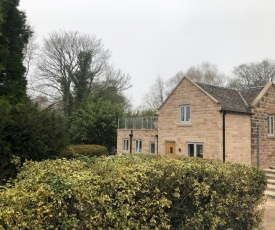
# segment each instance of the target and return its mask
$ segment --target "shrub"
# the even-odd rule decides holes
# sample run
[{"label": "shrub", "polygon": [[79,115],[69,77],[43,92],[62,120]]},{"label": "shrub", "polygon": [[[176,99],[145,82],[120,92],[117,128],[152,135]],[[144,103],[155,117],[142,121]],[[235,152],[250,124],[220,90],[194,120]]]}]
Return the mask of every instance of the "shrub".
[{"label": "shrub", "polygon": [[68,159],[81,157],[82,156],[92,157],[97,156],[95,157],[104,156],[108,156],[109,154],[107,149],[105,146],[95,145],[71,145],[65,150],[64,150],[60,156]]},{"label": "shrub", "polygon": [[88,158],[69,160],[61,159],[54,161],[47,160],[39,163],[27,162],[23,168],[14,184],[9,184],[0,191],[0,229],[11,229],[15,226],[26,229],[164,229],[241,229],[253,229],[259,226],[263,214],[262,205],[264,201],[264,191],[266,187],[266,177],[263,171],[253,167],[241,165],[225,164],[215,161],[188,158],[144,156],[116,156],[112,157]]},{"label": "shrub", "polygon": [[263,210],[258,207],[264,203],[264,193],[266,186],[266,177],[263,171],[257,168],[238,164],[222,163],[218,161],[189,158],[160,158],[159,160],[153,159],[153,166],[158,170],[152,170],[148,176],[150,183],[154,183],[161,191],[166,193],[168,198],[172,203],[168,211],[172,227],[183,229],[231,229],[238,230],[253,229],[260,225],[263,215]]},{"label": "shrub", "polygon": [[23,101],[15,105],[11,105],[6,99],[0,99],[0,113],[1,117],[0,122],[0,155],[1,159],[0,168],[0,179],[6,179],[16,174],[16,165],[13,163],[13,159],[19,158],[19,164],[23,163],[25,159],[32,160],[40,160],[52,158],[59,154],[67,144],[67,137],[62,118],[56,114],[52,109],[39,109],[37,105],[28,100]]},{"label": "shrub", "polygon": [[109,149],[111,146],[116,145],[116,138],[117,122],[118,118],[122,115],[123,110],[121,106],[108,100],[101,98],[89,97],[80,107],[79,109],[74,112],[70,118],[69,127],[69,132],[71,136],[71,142],[74,144],[96,144],[105,146]]},{"label": "shrub", "polygon": [[72,160],[70,161],[63,159],[52,161],[48,160],[39,163],[35,162],[27,162],[18,176],[18,178],[14,185],[8,185],[2,190],[0,190],[0,229],[12,229],[16,228],[21,229],[169,229],[168,216],[164,211],[164,207],[168,208],[170,203],[161,191],[156,188],[151,187],[145,174],[138,164],[133,167],[126,167],[121,159],[107,158],[103,158],[95,161],[95,157],[86,161]]}]

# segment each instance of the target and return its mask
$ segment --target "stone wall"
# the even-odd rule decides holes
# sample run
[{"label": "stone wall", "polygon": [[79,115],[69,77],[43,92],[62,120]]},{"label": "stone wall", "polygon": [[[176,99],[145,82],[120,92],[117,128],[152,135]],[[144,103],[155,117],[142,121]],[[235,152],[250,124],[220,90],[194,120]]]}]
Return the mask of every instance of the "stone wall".
[{"label": "stone wall", "polygon": [[[158,112],[158,130],[133,130],[133,139],[132,152],[135,153],[135,139],[141,139],[143,143],[142,149],[142,153],[149,154],[149,143],[152,142],[158,143],[158,154],[166,154],[166,143],[171,142],[175,143],[176,154],[186,156],[188,143],[203,144],[203,157],[209,159],[214,159],[223,160],[223,114],[221,111],[221,104],[189,80],[185,78],[175,90],[168,98]],[[251,115],[248,114],[234,113],[227,112],[225,117],[226,133],[226,162],[251,164]],[[188,122],[180,122],[180,105],[191,105],[191,120]],[[118,130],[117,143],[117,150],[118,154],[122,154],[123,138],[129,138],[130,130]],[[158,142],[157,140],[156,135],[158,135]]]},{"label": "stone wall", "polygon": [[253,109],[253,113],[251,120],[251,142],[252,164],[256,166],[258,165],[258,126],[260,123],[261,137],[260,135],[261,153],[261,168],[265,168],[269,166],[275,166],[275,136],[268,136],[268,115],[275,115],[275,90],[273,84],[261,98],[258,102]]},{"label": "stone wall", "polygon": [[235,113],[229,113],[228,111],[225,117],[226,130],[225,134],[226,144],[226,161],[230,162],[235,163],[251,164],[251,136],[250,132],[251,128],[251,115],[247,114]]},{"label": "stone wall", "polygon": [[[135,153],[135,144],[137,139],[142,140],[142,153],[145,154],[149,154],[150,152],[149,146],[150,148],[150,142],[155,142],[156,147],[157,149],[157,139],[156,134],[157,136],[157,131],[155,128],[154,130],[148,129],[136,129],[131,133],[133,133],[132,146],[132,153]],[[128,152],[123,152],[123,139],[129,139],[130,142],[130,139],[129,135],[131,132],[132,131],[127,129],[125,130],[117,130],[117,153],[119,154],[126,153],[130,153],[130,148]],[[156,152],[157,154],[157,150],[156,148]],[[130,143],[129,142],[129,145],[130,147]]]},{"label": "stone wall", "polygon": [[[176,155],[187,155],[187,143],[202,143],[204,146],[204,158],[223,160],[222,116],[220,103],[218,103],[193,84],[188,79],[184,79],[182,83],[177,88],[170,96],[159,111],[158,129],[159,141],[159,153],[165,154],[166,150],[165,146],[167,141],[174,141],[176,146]],[[250,132],[250,116],[235,113],[226,115],[226,161],[243,163],[247,164],[251,164]],[[180,111],[179,106],[186,104],[191,105],[191,121],[186,123],[180,123]]]}]

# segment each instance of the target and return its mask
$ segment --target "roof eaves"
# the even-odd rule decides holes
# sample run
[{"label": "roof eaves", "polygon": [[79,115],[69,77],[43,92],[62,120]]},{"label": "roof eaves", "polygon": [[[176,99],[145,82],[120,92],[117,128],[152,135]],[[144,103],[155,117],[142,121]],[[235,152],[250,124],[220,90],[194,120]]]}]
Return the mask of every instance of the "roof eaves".
[{"label": "roof eaves", "polygon": [[248,114],[255,114],[253,112],[249,111],[241,111],[233,110],[229,109],[221,108],[220,112],[229,112],[233,113]]}]

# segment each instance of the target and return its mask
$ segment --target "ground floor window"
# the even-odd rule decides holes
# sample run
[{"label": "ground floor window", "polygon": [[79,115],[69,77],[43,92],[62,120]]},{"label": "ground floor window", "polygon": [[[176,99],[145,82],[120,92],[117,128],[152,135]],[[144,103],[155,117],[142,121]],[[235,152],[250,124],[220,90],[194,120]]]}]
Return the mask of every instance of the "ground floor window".
[{"label": "ground floor window", "polygon": [[136,140],[135,151],[137,153],[141,153],[142,151],[142,140]]},{"label": "ground floor window", "polygon": [[189,157],[198,157],[203,158],[203,144],[201,143],[188,143],[187,148],[187,153]]},{"label": "ground floor window", "polygon": [[129,139],[123,139],[123,152],[125,152],[129,151]]},{"label": "ground floor window", "polygon": [[150,147],[150,154],[155,154],[156,152],[156,147],[155,142],[151,142],[149,143]]}]

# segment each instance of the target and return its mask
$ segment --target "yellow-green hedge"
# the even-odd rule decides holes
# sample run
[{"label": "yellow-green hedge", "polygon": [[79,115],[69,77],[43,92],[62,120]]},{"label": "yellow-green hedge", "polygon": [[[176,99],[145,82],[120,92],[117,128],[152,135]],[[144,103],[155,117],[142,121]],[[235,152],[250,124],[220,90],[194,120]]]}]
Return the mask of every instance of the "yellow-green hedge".
[{"label": "yellow-green hedge", "polygon": [[60,156],[68,159],[81,157],[82,156],[90,157],[99,156],[108,156],[109,154],[107,149],[105,146],[97,145],[71,145],[65,150],[64,150]]},{"label": "yellow-green hedge", "polygon": [[230,229],[238,230],[253,229],[259,226],[262,218],[262,212],[261,205],[264,201],[264,192],[266,185],[266,176],[262,171],[256,168],[242,165],[224,164],[214,161],[186,158],[139,156],[115,156],[113,157],[87,158],[70,160],[60,159],[41,162],[27,162],[18,176],[17,181],[0,189],[0,229],[154,229]]}]

